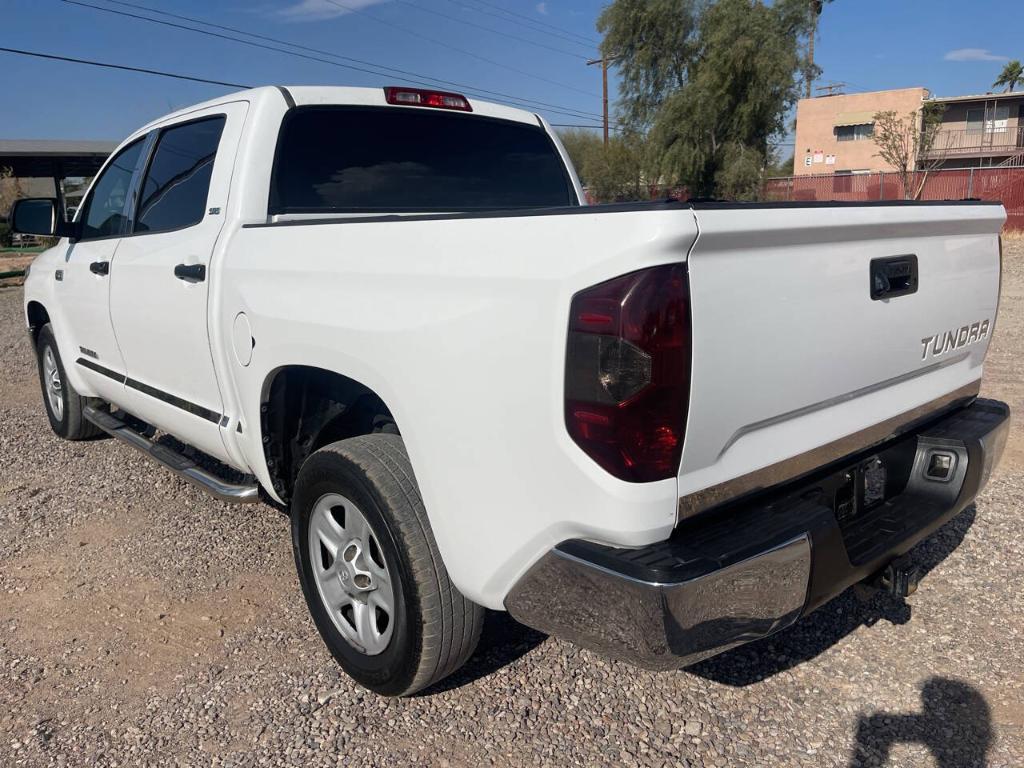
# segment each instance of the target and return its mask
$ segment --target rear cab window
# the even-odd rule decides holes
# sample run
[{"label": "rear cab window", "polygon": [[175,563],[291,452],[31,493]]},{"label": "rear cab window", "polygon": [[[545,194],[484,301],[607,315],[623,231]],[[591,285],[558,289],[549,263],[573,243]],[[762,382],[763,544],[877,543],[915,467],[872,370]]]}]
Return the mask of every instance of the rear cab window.
[{"label": "rear cab window", "polygon": [[271,184],[269,214],[316,213],[461,212],[578,205],[575,192],[561,157],[547,133],[540,126],[473,115],[391,107],[315,107],[292,108],[284,119],[278,141]]},{"label": "rear cab window", "polygon": [[169,231],[185,228],[199,223],[204,217],[214,161],[226,118],[219,115],[166,128],[161,132],[142,183],[138,208],[135,216],[134,233],[142,233]]}]

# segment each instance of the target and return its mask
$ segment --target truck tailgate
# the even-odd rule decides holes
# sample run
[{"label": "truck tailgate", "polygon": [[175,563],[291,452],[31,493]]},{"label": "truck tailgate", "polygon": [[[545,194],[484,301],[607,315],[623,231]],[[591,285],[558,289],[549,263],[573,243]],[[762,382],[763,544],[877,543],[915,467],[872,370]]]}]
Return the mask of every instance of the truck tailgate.
[{"label": "truck tailgate", "polygon": [[[776,206],[695,205],[699,235],[689,258],[693,342],[690,409],[679,479],[680,511],[685,516],[734,496],[791,478],[830,459],[823,446],[845,446],[849,453],[885,438],[901,424],[975,393],[997,310],[1000,275],[998,235],[1006,214],[997,203]],[[889,289],[885,296],[872,296],[873,289]]]}]

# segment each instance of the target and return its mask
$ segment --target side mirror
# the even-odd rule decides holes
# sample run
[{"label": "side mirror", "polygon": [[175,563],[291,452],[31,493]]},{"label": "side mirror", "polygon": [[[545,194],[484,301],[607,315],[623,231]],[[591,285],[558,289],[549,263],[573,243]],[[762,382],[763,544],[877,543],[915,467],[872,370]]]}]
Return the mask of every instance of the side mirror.
[{"label": "side mirror", "polygon": [[56,233],[57,215],[57,200],[50,198],[28,198],[15,201],[9,217],[9,221],[13,232],[18,233],[45,236],[52,236]]},{"label": "side mirror", "polygon": [[14,203],[8,219],[12,232],[49,237],[54,236],[68,236],[72,234],[73,227],[58,216],[59,207],[58,202],[55,198],[27,198],[18,200]]}]

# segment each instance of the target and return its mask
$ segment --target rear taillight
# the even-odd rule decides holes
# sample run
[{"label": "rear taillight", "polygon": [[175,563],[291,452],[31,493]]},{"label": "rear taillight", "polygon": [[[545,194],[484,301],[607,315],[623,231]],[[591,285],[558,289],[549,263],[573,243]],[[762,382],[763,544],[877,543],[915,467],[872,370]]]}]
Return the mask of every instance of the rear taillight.
[{"label": "rear taillight", "polygon": [[472,107],[464,96],[455,93],[402,87],[384,87],[385,95],[387,103],[395,105],[427,107],[472,112]]},{"label": "rear taillight", "polygon": [[616,477],[637,483],[675,477],[680,462],[688,403],[690,370],[690,330],[686,265],[676,264],[647,269],[621,276],[577,293],[571,303],[565,379],[565,418],[570,436],[590,457]]}]

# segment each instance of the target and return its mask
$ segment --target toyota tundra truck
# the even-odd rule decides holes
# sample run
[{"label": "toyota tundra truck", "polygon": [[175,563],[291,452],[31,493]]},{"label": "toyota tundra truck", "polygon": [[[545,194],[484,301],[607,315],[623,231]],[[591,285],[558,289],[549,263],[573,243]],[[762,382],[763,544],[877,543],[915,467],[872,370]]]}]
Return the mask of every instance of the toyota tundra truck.
[{"label": "toyota tundra truck", "polygon": [[225,502],[266,502],[288,511],[299,582],[318,630],[337,661],[359,683],[384,695],[410,695],[459,669],[477,645],[485,609],[507,610],[517,621],[615,658],[657,670],[679,668],[784,629],[851,586],[865,581],[907,595],[918,575],[906,552],[968,506],[989,478],[1007,440],[1009,408],[978,396],[1000,292],[1002,206],[983,202],[747,204],[667,201],[589,206],[564,149],[549,125],[536,114],[453,94],[412,88],[267,87],[236,93],[174,113],[137,130],[109,157],[70,223],[58,199],[22,199],[10,215],[15,231],[60,238],[33,262],[25,284],[25,319],[36,352],[46,414],[56,435],[74,441],[110,434]]}]

